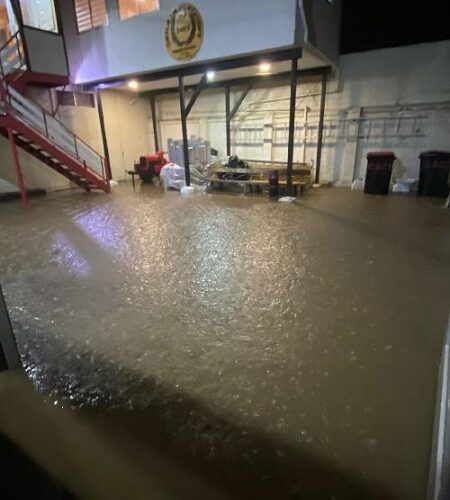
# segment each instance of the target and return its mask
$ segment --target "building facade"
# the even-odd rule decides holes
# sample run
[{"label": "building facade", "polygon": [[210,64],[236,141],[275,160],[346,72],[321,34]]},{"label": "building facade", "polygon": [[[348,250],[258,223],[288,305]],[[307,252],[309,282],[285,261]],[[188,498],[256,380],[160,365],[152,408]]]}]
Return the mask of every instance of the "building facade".
[{"label": "building facade", "polygon": [[[58,0],[22,1],[4,0],[0,7],[0,34],[6,43],[17,31],[21,32],[30,70],[24,91],[26,97],[37,101],[102,156],[107,146],[112,178],[124,181],[136,158],[155,149],[155,137],[163,150],[169,138],[182,139],[179,100],[176,93],[161,94],[162,89],[174,89],[178,84],[177,74],[183,72],[186,85],[196,85],[206,68],[216,71],[215,85],[202,90],[187,120],[188,134],[204,137],[222,153],[226,152],[225,92],[217,84],[228,79],[245,79],[258,73],[258,61],[271,63],[268,77],[290,72],[290,51],[299,51],[299,71],[329,68],[323,135],[321,181],[349,186],[354,179],[364,177],[366,153],[371,150],[392,149],[400,160],[408,176],[418,177],[418,154],[425,149],[446,148],[449,125],[450,42],[441,42],[339,56],[340,3],[326,1],[260,1],[223,3],[217,0],[200,0],[192,2],[201,14],[204,28],[203,41],[197,53],[190,61],[177,61],[167,51],[164,37],[167,19],[177,2],[166,0]],[[287,77],[282,81],[251,88],[231,123],[231,151],[245,158],[287,161],[290,87]],[[294,142],[294,161],[315,162],[319,137],[321,83],[317,73],[298,80]],[[26,152],[19,151],[26,186],[48,189],[69,188],[72,183],[47,168]],[[0,137],[0,191],[15,190],[17,183],[7,140]],[[242,95],[242,85],[230,88],[232,104]],[[156,90],[155,121],[151,112],[150,97]],[[104,120],[103,128],[98,113],[98,97],[102,100]]]}]

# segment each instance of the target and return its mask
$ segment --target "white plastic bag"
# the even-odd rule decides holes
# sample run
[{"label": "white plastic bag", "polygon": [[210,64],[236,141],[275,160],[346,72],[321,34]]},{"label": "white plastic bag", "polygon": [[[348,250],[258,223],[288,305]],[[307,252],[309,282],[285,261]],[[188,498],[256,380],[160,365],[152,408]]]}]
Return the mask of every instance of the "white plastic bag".
[{"label": "white plastic bag", "polygon": [[174,163],[169,163],[162,168],[160,174],[160,179],[162,179],[164,185],[164,189],[173,188],[179,190],[185,186],[185,169]]}]

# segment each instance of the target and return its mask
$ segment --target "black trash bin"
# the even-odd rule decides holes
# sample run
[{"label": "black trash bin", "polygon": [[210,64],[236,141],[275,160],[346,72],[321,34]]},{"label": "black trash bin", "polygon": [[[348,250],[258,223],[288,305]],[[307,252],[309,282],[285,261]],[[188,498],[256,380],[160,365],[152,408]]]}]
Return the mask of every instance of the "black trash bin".
[{"label": "black trash bin", "polygon": [[396,157],[393,152],[372,152],[367,154],[367,165],[364,192],[371,194],[388,194],[392,172],[393,163]]},{"label": "black trash bin", "polygon": [[420,154],[420,170],[418,191],[418,195],[424,196],[445,197],[449,196],[450,152],[440,151],[425,151]]}]

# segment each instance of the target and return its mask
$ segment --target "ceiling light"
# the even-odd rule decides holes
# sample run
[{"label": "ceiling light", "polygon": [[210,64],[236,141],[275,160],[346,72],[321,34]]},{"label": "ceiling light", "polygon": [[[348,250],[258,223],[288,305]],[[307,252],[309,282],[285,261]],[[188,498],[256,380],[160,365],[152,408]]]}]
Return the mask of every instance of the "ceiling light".
[{"label": "ceiling light", "polygon": [[134,90],[138,88],[138,82],[135,80],[131,80],[127,82],[127,86],[132,89],[134,89]]},{"label": "ceiling light", "polygon": [[207,80],[213,80],[215,76],[215,72],[211,70],[212,71],[207,71]]},{"label": "ceiling light", "polygon": [[261,62],[259,66],[259,71],[262,73],[267,73],[271,70],[271,66],[270,63],[265,62]]}]

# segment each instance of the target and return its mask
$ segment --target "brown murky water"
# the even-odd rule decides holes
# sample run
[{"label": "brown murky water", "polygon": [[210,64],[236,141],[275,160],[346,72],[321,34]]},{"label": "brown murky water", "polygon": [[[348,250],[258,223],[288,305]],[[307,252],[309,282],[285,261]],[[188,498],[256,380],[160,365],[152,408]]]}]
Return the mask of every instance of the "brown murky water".
[{"label": "brown murky water", "polygon": [[236,494],[274,497],[337,498],[389,498],[424,499],[433,415],[437,367],[450,304],[450,211],[442,210],[436,200],[398,197],[372,197],[342,189],[321,190],[291,205],[270,202],[264,198],[213,194],[185,197],[151,188],[135,193],[123,185],[110,196],[77,194],[50,197],[32,202],[32,209],[22,212],[15,203],[0,206],[0,276],[28,374],[58,405],[129,409],[129,415],[153,415],[175,447],[227,482],[232,476]]}]

